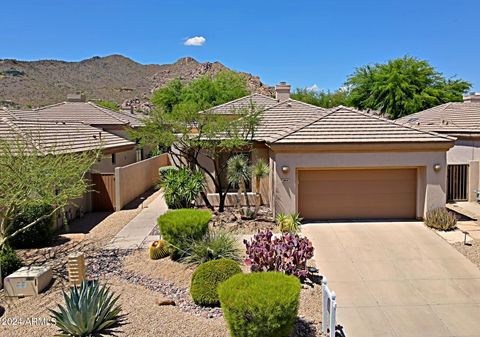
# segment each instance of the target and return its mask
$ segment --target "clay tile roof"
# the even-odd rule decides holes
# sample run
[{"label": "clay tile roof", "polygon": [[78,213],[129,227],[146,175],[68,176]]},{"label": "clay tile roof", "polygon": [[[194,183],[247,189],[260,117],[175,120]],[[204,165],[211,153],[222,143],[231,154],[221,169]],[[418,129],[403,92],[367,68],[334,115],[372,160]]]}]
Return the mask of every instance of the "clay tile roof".
[{"label": "clay tile roof", "polygon": [[144,125],[141,119],[129,114],[115,111],[101,107],[91,102],[64,102],[52,105],[33,110],[12,110],[9,112],[19,119],[39,120],[62,121],[71,121],[82,122],[89,125],[120,125],[136,127]]},{"label": "clay tile roof", "polygon": [[255,133],[255,139],[261,141],[271,142],[285,135],[306,122],[315,120],[327,113],[326,109],[295,100],[290,99],[279,103],[265,110],[262,114],[259,125]]},{"label": "clay tile roof", "polygon": [[80,152],[97,149],[100,145],[103,149],[110,149],[118,147],[129,146],[133,147],[135,143],[105,131],[101,131],[94,127],[77,122],[58,122],[31,120],[0,118],[0,139],[8,141],[15,141],[20,140],[28,142],[43,152],[67,153]]},{"label": "clay tile roof", "polygon": [[307,120],[301,125],[297,123],[297,128],[292,130],[272,141],[274,143],[300,143],[304,144],[321,143],[388,143],[392,142],[396,143],[411,142],[451,142],[454,138],[427,131],[422,130],[409,126],[404,126],[390,120],[364,112],[341,106],[330,110],[314,120]]},{"label": "clay tile roof", "polygon": [[228,115],[229,114],[235,114],[239,110],[243,108],[248,107],[251,103],[255,104],[258,108],[265,109],[270,107],[278,103],[277,99],[256,93],[225,103],[209,109],[215,113]]},{"label": "clay tile roof", "polygon": [[420,127],[420,128],[443,133],[468,132],[480,133],[480,103],[472,102],[450,102],[400,118],[396,120],[398,123]]}]

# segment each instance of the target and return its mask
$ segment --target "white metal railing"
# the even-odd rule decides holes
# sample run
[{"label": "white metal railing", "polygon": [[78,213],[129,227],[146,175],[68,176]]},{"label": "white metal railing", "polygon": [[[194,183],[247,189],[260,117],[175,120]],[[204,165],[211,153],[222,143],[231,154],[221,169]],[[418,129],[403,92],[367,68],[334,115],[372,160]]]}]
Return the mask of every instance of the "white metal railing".
[{"label": "white metal railing", "polygon": [[329,337],[335,337],[336,331],[336,308],[337,310],[336,296],[335,292],[328,287],[328,283],[326,277],[322,277],[322,333]]}]

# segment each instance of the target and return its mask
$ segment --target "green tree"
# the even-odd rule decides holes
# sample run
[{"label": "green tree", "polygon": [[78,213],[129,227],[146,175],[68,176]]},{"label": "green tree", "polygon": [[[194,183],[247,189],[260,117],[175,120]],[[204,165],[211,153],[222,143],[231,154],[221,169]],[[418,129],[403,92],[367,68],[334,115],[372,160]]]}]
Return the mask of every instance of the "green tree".
[{"label": "green tree", "polygon": [[[216,77],[204,76],[183,85],[179,80],[174,80],[154,93],[152,100],[156,107],[144,121],[145,127],[139,130],[132,131],[132,136],[143,145],[159,146],[169,153],[176,166],[187,165],[191,170],[203,172],[213,184],[219,196],[219,211],[223,211],[227,193],[231,186],[225,179],[228,158],[236,153],[250,150],[254,133],[258,124],[260,109],[252,103],[247,107],[235,111],[236,118],[229,118],[215,113],[210,108],[248,94],[244,77],[232,72],[221,72]],[[208,207],[212,208],[203,191],[202,196]]]},{"label": "green tree", "polygon": [[307,88],[297,88],[295,92],[291,94],[292,98],[300,101],[321,107],[326,108],[330,108],[335,107],[341,105],[347,105],[347,99],[348,94],[347,90],[339,89],[333,92],[327,91],[314,91]]},{"label": "green tree", "polygon": [[[97,151],[70,154],[62,152],[57,153],[53,150],[44,151],[38,141],[19,139],[0,140],[0,249],[4,248],[8,240],[13,238],[58,212],[63,212],[65,207],[88,190],[89,185],[85,178],[86,173],[95,162],[98,155]],[[33,207],[41,207],[45,205],[52,205],[45,214],[40,214],[12,230],[13,223]]]},{"label": "green tree", "polygon": [[120,111],[120,109],[117,103],[111,101],[105,100],[98,100],[100,101],[96,101],[95,104],[101,107],[103,107],[112,110],[116,111]]},{"label": "green tree", "polygon": [[384,64],[367,65],[359,68],[348,79],[346,83],[349,89],[348,104],[360,109],[373,109],[381,111],[393,119],[414,113],[443,103],[455,101],[462,101],[463,94],[470,88],[471,84],[460,79],[446,78],[426,61],[407,56],[391,60]]}]

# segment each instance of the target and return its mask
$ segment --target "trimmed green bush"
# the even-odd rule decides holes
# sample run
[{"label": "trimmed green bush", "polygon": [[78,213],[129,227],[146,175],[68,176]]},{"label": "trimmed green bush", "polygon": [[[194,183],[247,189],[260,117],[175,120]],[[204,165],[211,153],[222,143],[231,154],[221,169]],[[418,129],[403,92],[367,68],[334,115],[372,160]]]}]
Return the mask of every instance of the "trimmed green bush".
[{"label": "trimmed green bush", "polygon": [[456,216],[445,208],[444,207],[440,207],[427,212],[426,216],[424,220],[425,224],[429,227],[439,230],[445,231],[452,230],[456,228],[457,220]]},{"label": "trimmed green bush", "polygon": [[192,240],[199,240],[208,232],[208,224],[210,221],[212,216],[210,211],[206,210],[188,209],[178,209],[169,211],[158,218],[157,222],[163,239],[169,243],[171,258],[175,260],[185,255],[189,245]]},{"label": "trimmed green bush", "polygon": [[22,263],[21,259],[17,256],[16,252],[9,246],[5,246],[0,249],[0,261],[1,275],[3,279],[17,270],[22,267]]},{"label": "trimmed green bush", "polygon": [[255,272],[257,273],[235,275],[221,284],[218,288],[220,303],[232,337],[282,337],[290,336],[297,316],[301,286],[298,278],[277,272]]},{"label": "trimmed green bush", "polygon": [[[27,229],[23,232],[8,240],[9,245],[15,248],[34,248],[43,247],[49,244],[53,240],[54,233],[52,226],[53,217],[46,219]],[[39,205],[41,206],[36,206],[26,209],[22,215],[15,219],[14,223],[9,227],[7,235],[12,233],[44,215],[52,212],[53,208],[49,205]]]},{"label": "trimmed green bush", "polygon": [[218,260],[213,260],[200,265],[195,271],[192,276],[190,292],[193,299],[196,304],[204,306],[219,306],[219,300],[217,290],[218,285],[234,275],[242,272],[242,271],[238,263],[229,259],[220,259]]}]

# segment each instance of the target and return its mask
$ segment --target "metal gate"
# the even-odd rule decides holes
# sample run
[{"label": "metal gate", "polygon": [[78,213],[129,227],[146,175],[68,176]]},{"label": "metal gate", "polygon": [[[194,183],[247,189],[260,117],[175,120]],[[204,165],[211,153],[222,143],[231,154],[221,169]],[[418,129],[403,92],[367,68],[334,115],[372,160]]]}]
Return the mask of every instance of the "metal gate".
[{"label": "metal gate", "polygon": [[98,174],[91,174],[92,186],[93,189],[92,196],[93,211],[114,211],[115,205],[115,177],[113,173],[102,173]]},{"label": "metal gate", "polygon": [[448,165],[447,174],[447,201],[468,201],[468,164],[462,164],[460,165]]}]

